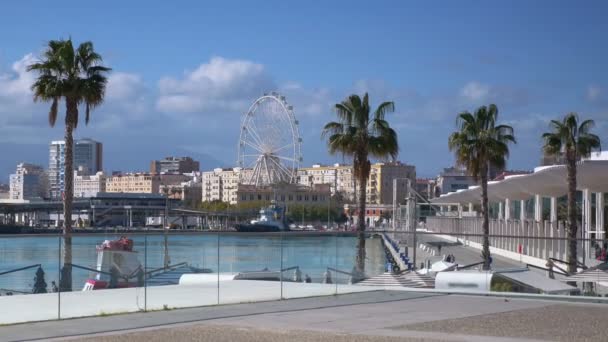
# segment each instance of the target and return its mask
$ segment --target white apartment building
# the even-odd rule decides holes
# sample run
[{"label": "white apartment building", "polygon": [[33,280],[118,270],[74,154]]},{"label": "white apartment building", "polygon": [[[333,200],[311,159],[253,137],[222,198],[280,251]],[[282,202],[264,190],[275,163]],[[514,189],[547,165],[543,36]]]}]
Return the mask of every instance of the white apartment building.
[{"label": "white apartment building", "polygon": [[100,192],[106,192],[106,179],[107,177],[103,171],[96,172],[94,175],[91,175],[81,169],[81,170],[75,172],[74,179],[74,197],[81,197],[85,198],[94,197]]},{"label": "white apartment building", "polygon": [[43,179],[45,175],[44,170],[41,166],[27,163],[21,163],[17,165],[15,174],[10,174],[9,193],[9,200],[25,200],[41,198],[45,196],[44,179]]},{"label": "white apartment building", "polygon": [[338,192],[344,196],[348,200],[353,200],[355,186],[352,174],[352,167],[349,165],[335,164],[331,166],[324,166],[319,164],[315,164],[311,167],[305,168],[300,168],[297,172],[297,183],[310,187],[321,184],[329,184],[332,196]]},{"label": "white apartment building", "polygon": [[202,172],[202,201],[204,202],[219,201],[228,202],[232,204],[236,204],[238,199],[237,196],[238,184],[251,175],[252,169],[234,168],[217,168],[212,171]]}]

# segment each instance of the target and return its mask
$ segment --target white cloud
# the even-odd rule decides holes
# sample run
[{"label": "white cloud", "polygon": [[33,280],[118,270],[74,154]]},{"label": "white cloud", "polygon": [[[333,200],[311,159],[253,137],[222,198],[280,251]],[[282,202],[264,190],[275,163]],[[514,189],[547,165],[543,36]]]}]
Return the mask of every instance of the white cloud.
[{"label": "white cloud", "polygon": [[465,97],[474,102],[480,101],[487,97],[490,91],[490,86],[480,83],[476,81],[471,81],[464,86],[461,90],[461,96]]},{"label": "white cloud", "polygon": [[158,83],[160,94],[156,104],[158,110],[164,112],[201,112],[234,111],[240,112],[259,95],[266,91],[272,90],[276,87],[272,79],[266,71],[263,65],[245,60],[232,60],[219,57],[214,57],[207,63],[202,64],[193,71],[185,72],[183,78],[164,77]]},{"label": "white cloud", "polygon": [[589,85],[587,91],[587,99],[591,101],[594,101],[601,97],[602,92],[602,90],[600,87],[593,85]]},{"label": "white cloud", "polygon": [[31,52],[12,64],[11,71],[0,75],[0,112],[7,112],[18,109],[19,107],[30,106],[32,103],[32,93],[30,88],[35,78],[35,74],[31,72],[27,72],[26,68],[36,60]]}]

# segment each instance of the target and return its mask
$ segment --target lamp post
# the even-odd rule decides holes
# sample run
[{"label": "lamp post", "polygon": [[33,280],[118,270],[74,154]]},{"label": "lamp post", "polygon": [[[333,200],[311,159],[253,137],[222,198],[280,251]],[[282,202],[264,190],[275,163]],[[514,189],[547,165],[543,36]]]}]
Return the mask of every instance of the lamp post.
[{"label": "lamp post", "polygon": [[404,177],[400,178],[394,178],[393,181],[393,205],[392,226],[392,230],[395,231],[397,230],[396,222],[397,212],[397,205],[398,207],[397,201],[398,180],[407,180],[408,182],[407,184],[406,182],[407,188],[407,197],[409,197],[409,187],[411,186],[411,182],[409,178],[405,178]]}]

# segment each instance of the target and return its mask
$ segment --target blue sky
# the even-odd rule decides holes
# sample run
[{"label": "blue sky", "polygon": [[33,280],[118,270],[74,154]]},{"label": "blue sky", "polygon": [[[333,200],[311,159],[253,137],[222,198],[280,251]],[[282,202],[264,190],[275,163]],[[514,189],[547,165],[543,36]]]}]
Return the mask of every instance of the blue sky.
[{"label": "blue sky", "polygon": [[113,69],[106,104],[94,112],[90,126],[77,128],[76,137],[93,137],[105,144],[105,165],[107,170],[146,170],[151,159],[176,154],[190,154],[201,160],[203,169],[234,165],[240,118],[255,98],[268,90],[280,90],[295,107],[303,138],[304,164],[342,160],[328,155],[318,132],[323,123],[333,119],[332,105],[351,93],[369,91],[373,102],[394,100],[397,111],[389,119],[400,135],[401,161],[416,164],[420,176],[433,176],[454,162],[447,148],[447,137],[453,130],[456,113],[490,103],[499,105],[502,120],[514,126],[519,142],[512,150],[509,168],[532,169],[540,157],[540,134],[546,129],[548,120],[574,110],[597,121],[596,132],[608,142],[608,46],[606,42],[608,3],[590,0],[580,4],[558,1],[513,1],[505,2],[469,1],[447,2],[362,1],[302,2],[280,1],[162,2],[113,1],[97,2],[3,2],[0,9],[0,180],[5,180],[20,160],[48,164],[47,141],[63,137],[61,124],[51,129],[46,122],[47,105],[32,103],[28,87],[33,76],[24,72],[24,66],[36,59],[47,40],[71,37],[77,42],[91,40]]}]

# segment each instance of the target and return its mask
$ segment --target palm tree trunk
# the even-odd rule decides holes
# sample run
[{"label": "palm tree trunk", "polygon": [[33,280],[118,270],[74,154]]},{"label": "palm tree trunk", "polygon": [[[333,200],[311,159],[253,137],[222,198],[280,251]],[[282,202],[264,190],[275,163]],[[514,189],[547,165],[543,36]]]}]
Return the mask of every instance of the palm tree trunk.
[{"label": "palm tree trunk", "polygon": [[360,174],[359,179],[358,213],[357,231],[358,243],[357,247],[356,266],[360,276],[364,274],[366,253],[365,246],[365,234],[366,224],[365,220],[366,204],[366,188],[367,182],[363,174]]},{"label": "palm tree trunk", "polygon": [[576,206],[576,189],[577,185],[576,176],[577,171],[576,168],[576,158],[569,155],[567,158],[567,168],[568,190],[568,205],[567,209],[568,221],[568,271],[574,274],[577,270],[577,229]]},{"label": "palm tree trunk", "polygon": [[489,237],[489,221],[488,198],[488,191],[487,187],[488,183],[487,167],[482,167],[481,174],[481,185],[482,193],[481,202],[482,220],[483,238],[482,257],[484,262],[483,267],[484,270],[490,270],[490,260]]},{"label": "palm tree trunk", "polygon": [[[73,121],[66,118],[65,134],[64,179],[64,190],[62,195],[63,199],[64,215],[63,240],[64,238],[64,256],[62,272],[60,282],[61,291],[72,291],[72,220],[73,182]],[[68,105],[67,112],[67,118],[71,118],[77,114],[77,108],[75,104],[73,105]],[[72,113],[72,111],[76,110],[76,114]]]}]

